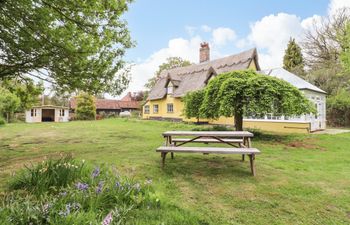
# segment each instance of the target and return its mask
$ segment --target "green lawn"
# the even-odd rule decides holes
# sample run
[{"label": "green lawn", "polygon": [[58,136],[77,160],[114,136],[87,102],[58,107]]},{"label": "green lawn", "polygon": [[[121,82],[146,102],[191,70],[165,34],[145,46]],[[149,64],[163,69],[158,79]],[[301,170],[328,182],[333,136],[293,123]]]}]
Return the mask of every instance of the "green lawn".
[{"label": "green lawn", "polygon": [[10,124],[0,128],[0,178],[1,190],[6,189],[6,182],[11,174],[26,164],[39,162],[48,156],[58,157],[61,152],[73,153],[76,158],[88,160],[94,164],[114,164],[121,173],[139,180],[152,179],[155,191],[162,203],[162,209],[158,211],[143,212],[138,224],[212,224],[350,224],[350,133],[334,135],[291,135],[287,136],[261,135],[253,139],[253,146],[259,148],[263,153],[256,158],[257,177],[251,177],[248,161],[242,163],[238,155],[220,155],[176,154],[174,161],[167,157],[166,168],[162,171],[160,167],[160,155],[155,152],[155,148],[163,144],[162,132],[168,130],[193,130],[193,125],[177,123],[120,119],[111,119],[102,121],[84,122],[26,124]]}]

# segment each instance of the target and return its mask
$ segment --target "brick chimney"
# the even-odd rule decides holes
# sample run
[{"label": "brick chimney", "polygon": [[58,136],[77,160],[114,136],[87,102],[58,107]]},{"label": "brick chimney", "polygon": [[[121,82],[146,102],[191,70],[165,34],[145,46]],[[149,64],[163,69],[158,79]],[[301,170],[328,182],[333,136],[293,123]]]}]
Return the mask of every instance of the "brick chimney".
[{"label": "brick chimney", "polygon": [[200,63],[206,62],[210,60],[210,52],[209,43],[205,42],[204,42],[200,44]]}]

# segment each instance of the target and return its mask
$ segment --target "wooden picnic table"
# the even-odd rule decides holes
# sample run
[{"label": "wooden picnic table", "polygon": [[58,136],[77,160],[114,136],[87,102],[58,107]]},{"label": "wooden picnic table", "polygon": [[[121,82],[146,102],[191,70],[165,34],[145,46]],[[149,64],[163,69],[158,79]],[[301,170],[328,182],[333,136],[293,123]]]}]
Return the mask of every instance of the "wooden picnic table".
[{"label": "wooden picnic table", "polygon": [[[252,148],[251,139],[254,136],[253,133],[246,131],[167,131],[162,134],[165,139],[164,146],[157,149],[158,152],[161,152],[162,162],[162,167],[164,167],[165,159],[167,153],[171,152],[171,158],[174,159],[174,152],[189,153],[200,153],[207,154],[211,153],[220,154],[242,154],[242,162],[246,154],[249,156],[250,160],[252,174],[255,175],[255,169],[254,164],[255,154],[259,154],[260,152],[258,149]],[[180,147],[183,145],[191,143],[217,143],[226,144],[230,146],[225,148],[211,147]]]}]

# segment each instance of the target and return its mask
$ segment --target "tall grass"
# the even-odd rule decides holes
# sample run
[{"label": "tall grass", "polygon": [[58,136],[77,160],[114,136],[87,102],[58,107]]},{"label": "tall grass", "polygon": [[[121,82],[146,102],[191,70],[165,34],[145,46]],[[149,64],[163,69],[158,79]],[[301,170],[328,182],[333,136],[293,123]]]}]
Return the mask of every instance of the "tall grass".
[{"label": "tall grass", "polygon": [[57,160],[50,159],[34,166],[26,167],[13,177],[8,187],[8,191],[2,199],[2,204],[0,208],[0,224],[100,224],[104,221],[108,224],[121,224],[130,219],[129,213],[136,210],[140,210],[157,209],[160,205],[159,201],[150,187],[151,181],[148,180],[142,183],[134,181],[128,178],[119,175],[115,170],[105,167],[92,167],[81,162],[77,162],[71,156],[67,156]]},{"label": "tall grass", "polygon": [[36,194],[42,194],[45,192],[54,192],[63,187],[66,187],[84,174],[84,162],[78,162],[69,155],[66,156],[56,160],[47,160],[37,165],[26,166],[26,168],[22,170],[15,176],[10,179],[9,184],[9,190],[15,190],[22,189],[30,192]]}]

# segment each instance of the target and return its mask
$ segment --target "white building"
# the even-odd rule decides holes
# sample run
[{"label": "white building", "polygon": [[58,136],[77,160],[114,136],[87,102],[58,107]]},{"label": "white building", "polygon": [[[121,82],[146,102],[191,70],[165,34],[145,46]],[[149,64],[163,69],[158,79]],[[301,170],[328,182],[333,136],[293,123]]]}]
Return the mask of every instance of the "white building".
[{"label": "white building", "polygon": [[247,121],[266,121],[280,123],[286,122],[291,123],[297,123],[304,122],[310,123],[310,131],[322,130],[326,128],[326,92],[304,80],[298,76],[282,68],[277,68],[275,69],[271,69],[260,71],[261,73],[281,79],[291,84],[296,87],[302,92],[303,92],[308,99],[315,104],[317,111],[316,115],[310,114],[297,117],[286,117],[282,115],[267,114],[264,118],[253,118],[249,117],[244,120]]},{"label": "white building", "polygon": [[26,121],[27,123],[44,122],[68,122],[69,120],[69,109],[68,107],[56,106],[48,105],[45,105],[41,106],[35,106],[25,112]]}]

